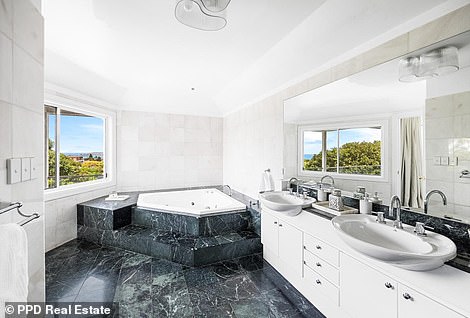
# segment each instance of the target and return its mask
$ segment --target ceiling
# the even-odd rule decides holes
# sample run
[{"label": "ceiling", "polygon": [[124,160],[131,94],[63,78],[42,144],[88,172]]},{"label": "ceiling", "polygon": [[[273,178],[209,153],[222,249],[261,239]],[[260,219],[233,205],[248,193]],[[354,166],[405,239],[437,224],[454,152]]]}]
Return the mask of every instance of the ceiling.
[{"label": "ceiling", "polygon": [[356,0],[352,1],[330,0],[232,0],[228,10],[228,26],[221,31],[207,32],[191,29],[177,22],[174,16],[175,0],[43,0],[43,12],[45,17],[46,47],[45,74],[47,82],[102,100],[118,109],[126,109],[172,113],[223,116],[247,103],[302,77],[327,63],[401,25],[415,19],[415,24],[429,21],[465,4],[465,0],[393,0]]}]

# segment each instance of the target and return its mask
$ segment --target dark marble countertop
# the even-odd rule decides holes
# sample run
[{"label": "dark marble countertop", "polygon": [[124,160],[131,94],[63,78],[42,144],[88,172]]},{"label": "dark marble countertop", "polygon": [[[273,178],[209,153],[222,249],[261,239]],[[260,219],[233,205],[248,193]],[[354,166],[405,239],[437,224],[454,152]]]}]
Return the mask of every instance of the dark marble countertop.
[{"label": "dark marble countertop", "polygon": [[91,207],[95,208],[108,210],[112,210],[112,211],[138,204],[137,203],[139,192],[121,193],[118,194],[124,194],[129,195],[128,199],[121,201],[108,201],[104,200],[109,196],[105,196],[90,200],[85,202],[79,203],[79,205]]}]

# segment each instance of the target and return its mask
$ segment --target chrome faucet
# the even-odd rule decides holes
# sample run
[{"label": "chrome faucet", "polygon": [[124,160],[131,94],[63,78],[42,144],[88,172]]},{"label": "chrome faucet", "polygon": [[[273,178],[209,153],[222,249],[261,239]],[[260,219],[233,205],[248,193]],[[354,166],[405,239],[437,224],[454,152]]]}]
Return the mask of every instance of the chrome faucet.
[{"label": "chrome faucet", "polygon": [[232,196],[232,190],[230,186],[228,185],[223,185],[223,188],[226,187],[228,188],[228,195],[231,196]]},{"label": "chrome faucet", "polygon": [[393,216],[393,210],[395,206],[395,202],[396,204],[397,211],[396,215],[396,219],[394,222],[394,227],[398,229],[403,229],[403,226],[401,220],[401,202],[398,196],[396,195],[394,195],[391,199],[390,203],[389,212],[389,216]]},{"label": "chrome faucet", "polygon": [[297,178],[293,177],[289,179],[289,185],[292,185],[293,182],[296,186],[296,190],[295,195],[298,196],[299,196],[299,180]]},{"label": "chrome faucet", "polygon": [[440,195],[442,199],[443,203],[443,205],[447,205],[447,200],[446,196],[442,191],[438,190],[431,190],[426,194],[424,202],[424,213],[427,214],[428,209],[429,199],[431,196],[431,195],[436,193]]},{"label": "chrome faucet", "polygon": [[326,178],[329,178],[331,181],[332,182],[331,185],[334,185],[334,181],[333,177],[329,175],[326,175],[322,177],[320,181],[320,184],[323,184],[323,180]]}]

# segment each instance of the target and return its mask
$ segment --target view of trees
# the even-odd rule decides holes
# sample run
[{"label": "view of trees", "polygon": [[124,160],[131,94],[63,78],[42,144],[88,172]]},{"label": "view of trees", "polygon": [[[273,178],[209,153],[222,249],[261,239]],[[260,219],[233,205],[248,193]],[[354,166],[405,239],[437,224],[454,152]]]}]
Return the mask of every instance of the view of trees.
[{"label": "view of trees", "polygon": [[[381,141],[365,142],[351,142],[343,144],[340,148],[339,165],[339,172],[347,174],[377,175],[381,174]],[[322,151],[320,153],[313,155],[311,159],[304,159],[304,170],[317,171],[322,171]],[[327,150],[326,155],[327,167],[326,171],[336,171],[337,159],[337,147]]]},{"label": "view of trees", "polygon": [[[60,156],[59,170],[60,174],[60,185],[64,185],[95,180],[103,178],[104,170],[104,163],[101,157],[95,157],[91,154],[82,160],[74,160],[74,157],[61,153]],[[56,162],[56,155],[53,141],[49,139],[48,152],[48,188],[52,188],[55,187]]]}]

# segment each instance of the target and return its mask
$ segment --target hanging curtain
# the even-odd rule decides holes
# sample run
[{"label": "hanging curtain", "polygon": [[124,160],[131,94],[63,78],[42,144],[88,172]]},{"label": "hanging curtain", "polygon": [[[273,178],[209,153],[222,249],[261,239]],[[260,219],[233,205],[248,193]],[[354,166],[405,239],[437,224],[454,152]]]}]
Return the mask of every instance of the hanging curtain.
[{"label": "hanging curtain", "polygon": [[402,201],[405,206],[420,208],[423,207],[423,190],[422,177],[423,173],[422,156],[421,120],[420,117],[411,117],[409,118],[402,118],[400,123],[401,129],[401,195]]}]

